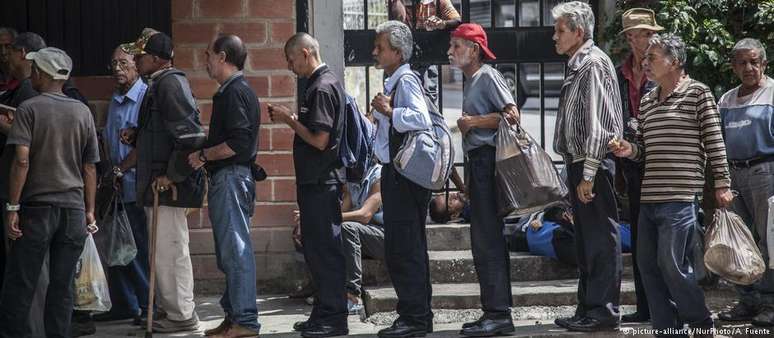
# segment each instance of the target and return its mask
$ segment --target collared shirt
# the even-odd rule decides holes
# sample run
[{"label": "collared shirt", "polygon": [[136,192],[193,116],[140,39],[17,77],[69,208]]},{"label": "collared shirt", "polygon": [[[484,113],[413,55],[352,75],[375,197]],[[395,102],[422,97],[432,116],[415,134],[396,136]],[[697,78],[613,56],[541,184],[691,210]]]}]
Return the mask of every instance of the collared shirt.
[{"label": "collared shirt", "polygon": [[377,125],[377,131],[374,149],[377,158],[382,164],[390,163],[389,142],[390,124],[400,133],[416,130],[427,130],[432,126],[422,87],[417,76],[403,76],[412,72],[409,64],[403,64],[385,81],[384,92],[386,96],[391,96],[393,106],[392,119],[377,111],[373,112]]},{"label": "collared shirt", "polygon": [[622,134],[622,124],[621,101],[615,69],[609,57],[594,44],[593,40],[588,40],[576,52],[568,62],[566,75],[562,86],[555,129],[554,150],[570,162],[584,162],[583,176],[593,177],[608,152],[608,143],[616,136],[620,138]]},{"label": "collared shirt", "polygon": [[[137,127],[137,122],[142,101],[148,88],[142,79],[138,79],[125,95],[115,91],[113,95],[108,108],[105,130],[105,136],[108,142],[110,161],[115,165],[119,165],[127,156],[133,148],[131,146],[123,144],[120,140],[120,130],[127,128]],[[136,170],[133,168],[124,172],[123,181],[123,201],[127,203],[136,201]]]},{"label": "collared shirt", "polygon": [[[493,112],[499,112],[508,104],[515,104],[510,90],[502,75],[493,67],[485,63],[468,81],[463,90],[463,100],[462,107],[465,114],[472,116],[479,116],[486,115]],[[496,129],[478,128],[472,128],[463,139],[463,149],[467,152],[484,145],[495,146]]]},{"label": "collared shirt", "polygon": [[[347,187],[350,197],[352,208],[352,210],[357,210],[363,207],[363,205],[370,195],[373,184],[381,179],[381,172],[382,166],[378,164],[373,164],[360,182],[356,183],[348,182]],[[377,212],[372,217],[371,224],[376,225],[384,225],[383,216],[383,210],[381,205]]]},{"label": "collared shirt", "polygon": [[704,84],[686,76],[672,93],[659,103],[659,86],[643,97],[641,104],[641,113],[638,119],[637,143],[633,144],[631,160],[645,161],[645,171],[641,189],[641,203],[688,202],[694,201],[696,195],[703,191],[705,180],[705,161],[709,161],[716,188],[730,187],[730,179],[725,147],[722,136],[720,118],[711,90]]},{"label": "collared shirt", "polygon": [[238,71],[233,74],[225,81],[222,83],[216,92],[216,94],[221,94],[229,84],[231,84],[236,78],[244,75],[242,71]]},{"label": "collared shirt", "polygon": [[[620,69],[623,77],[627,82],[626,89],[627,87],[627,97],[631,117],[635,118],[640,114],[639,105],[642,97],[647,91],[643,90],[649,82],[643,71],[643,75],[641,79],[634,79],[633,67],[634,55],[630,55]],[[639,82],[639,87],[632,84]]]},{"label": "collared shirt", "polygon": [[742,161],[774,156],[774,79],[766,76],[764,85],[759,88],[754,92],[739,98],[739,87],[732,89],[723,95],[718,103],[729,160],[736,161]]}]

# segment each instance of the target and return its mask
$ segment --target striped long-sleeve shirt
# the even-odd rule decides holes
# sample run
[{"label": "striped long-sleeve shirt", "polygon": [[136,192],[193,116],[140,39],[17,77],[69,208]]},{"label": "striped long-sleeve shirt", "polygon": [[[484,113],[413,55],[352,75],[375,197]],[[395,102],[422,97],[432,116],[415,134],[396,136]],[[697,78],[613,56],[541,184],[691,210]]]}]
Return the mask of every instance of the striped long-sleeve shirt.
[{"label": "striped long-sleeve shirt", "polygon": [[638,118],[637,141],[633,146],[632,160],[645,161],[645,172],[642,184],[641,203],[688,202],[694,201],[696,195],[702,192],[705,180],[704,175],[705,161],[709,161],[716,188],[730,187],[730,179],[724,142],[722,136],[720,118],[714,98],[709,87],[686,76],[674,91],[660,103],[658,98],[660,87],[655,88],[643,97]]},{"label": "striped long-sleeve shirt", "polygon": [[615,68],[609,57],[594,44],[593,40],[588,40],[574,55],[568,62],[567,71],[560,95],[559,108],[555,128],[554,151],[572,162],[584,162],[583,176],[594,177],[602,159],[606,158],[608,151],[608,143],[616,136],[621,137],[623,128],[620,95]]}]

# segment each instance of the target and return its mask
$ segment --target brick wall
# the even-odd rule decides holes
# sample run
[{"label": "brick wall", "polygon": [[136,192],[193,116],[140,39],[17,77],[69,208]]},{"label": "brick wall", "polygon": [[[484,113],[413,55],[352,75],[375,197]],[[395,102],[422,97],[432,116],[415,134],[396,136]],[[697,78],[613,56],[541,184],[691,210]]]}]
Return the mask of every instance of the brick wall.
[{"label": "brick wall", "polygon": [[[261,119],[259,160],[270,177],[266,180],[256,186],[257,201],[252,226],[252,242],[256,255],[257,273],[259,288],[278,291],[288,289],[299,272],[293,261],[293,249],[290,237],[292,225],[292,212],[296,207],[291,147],[292,143],[292,131],[287,127],[274,124],[267,118],[266,103],[277,103],[295,107],[296,85],[295,76],[287,69],[282,49],[285,40],[295,33],[295,0],[172,0],[172,36],[175,47],[175,65],[187,73],[193,92],[199,103],[202,122],[208,124],[211,116],[212,104],[211,98],[219,85],[206,75],[204,51],[211,40],[219,33],[238,34],[248,46],[249,53],[244,72],[249,82],[261,101]],[[191,238],[190,245],[194,266],[197,294],[218,291],[223,282],[223,275],[217,270],[207,209],[203,208],[190,213],[188,218]],[[98,124],[104,124],[104,114],[113,86],[110,77],[86,77],[76,79],[77,86],[87,95],[96,111]]]}]

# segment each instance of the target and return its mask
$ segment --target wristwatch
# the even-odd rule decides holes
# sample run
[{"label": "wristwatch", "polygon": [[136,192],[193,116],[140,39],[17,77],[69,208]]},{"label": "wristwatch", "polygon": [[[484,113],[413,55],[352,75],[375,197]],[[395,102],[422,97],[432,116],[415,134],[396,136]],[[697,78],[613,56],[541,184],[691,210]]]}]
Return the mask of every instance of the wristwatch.
[{"label": "wristwatch", "polygon": [[208,162],[207,161],[207,158],[206,158],[204,149],[201,149],[199,152],[199,160],[204,163]]},{"label": "wristwatch", "polygon": [[13,204],[6,203],[6,211],[19,211],[20,209],[20,204]]},{"label": "wristwatch", "polygon": [[593,182],[594,178],[594,176],[590,176],[584,175],[583,178],[584,181],[589,182]]},{"label": "wristwatch", "polygon": [[114,166],[113,169],[113,174],[118,178],[122,178],[124,174],[123,173],[123,172],[119,166]]}]

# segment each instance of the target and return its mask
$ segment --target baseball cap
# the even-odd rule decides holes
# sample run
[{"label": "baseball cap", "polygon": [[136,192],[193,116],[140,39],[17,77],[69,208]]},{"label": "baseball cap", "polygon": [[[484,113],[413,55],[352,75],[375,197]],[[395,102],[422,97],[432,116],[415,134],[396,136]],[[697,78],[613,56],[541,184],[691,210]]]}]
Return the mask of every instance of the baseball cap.
[{"label": "baseball cap", "polygon": [[632,8],[623,13],[622,18],[622,23],[623,29],[620,34],[632,29],[645,29],[653,31],[660,31],[665,29],[657,24],[654,11],[646,8]]},{"label": "baseball cap", "polygon": [[484,30],[480,25],[471,23],[464,23],[457,27],[451,34],[452,37],[460,38],[477,43],[483,52],[486,59],[494,60],[496,57],[488,47],[488,42],[486,34]]},{"label": "baseball cap", "polygon": [[121,47],[126,53],[133,55],[138,55],[147,54],[159,57],[166,60],[170,60],[174,57],[172,41],[168,35],[151,28],[145,28],[142,32],[140,36],[135,42],[122,44]]},{"label": "baseball cap", "polygon": [[56,80],[67,80],[69,77],[73,67],[72,60],[63,50],[53,47],[46,47],[34,52],[27,53],[25,57],[28,60],[34,61],[38,69],[50,75]]}]

